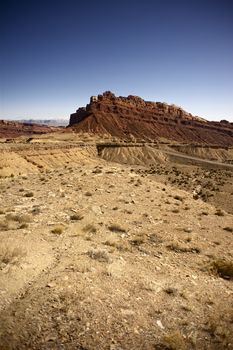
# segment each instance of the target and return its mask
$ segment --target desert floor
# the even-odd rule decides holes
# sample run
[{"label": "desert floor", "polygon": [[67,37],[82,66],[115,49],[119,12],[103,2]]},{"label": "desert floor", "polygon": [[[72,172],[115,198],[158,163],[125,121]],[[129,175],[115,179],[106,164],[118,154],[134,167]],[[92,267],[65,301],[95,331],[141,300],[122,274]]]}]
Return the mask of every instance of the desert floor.
[{"label": "desert floor", "polygon": [[9,152],[5,147],[2,151],[2,171],[10,159],[12,175],[0,177],[0,349],[78,349],[83,350],[106,349],[115,350],[138,349],[206,349],[210,350],[233,349],[233,328],[232,243],[233,221],[232,211],[233,173],[229,170],[216,170],[178,164],[158,163],[145,167],[134,165],[113,163],[98,157],[95,152],[77,148],[57,149],[50,154],[49,147],[38,155],[36,150]]}]

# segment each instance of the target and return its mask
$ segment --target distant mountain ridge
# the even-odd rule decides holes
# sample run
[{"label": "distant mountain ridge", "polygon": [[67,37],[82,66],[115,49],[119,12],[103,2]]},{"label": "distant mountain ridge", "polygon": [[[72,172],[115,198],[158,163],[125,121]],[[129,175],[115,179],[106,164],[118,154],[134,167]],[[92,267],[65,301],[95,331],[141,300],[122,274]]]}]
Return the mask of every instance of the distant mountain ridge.
[{"label": "distant mountain ridge", "polygon": [[69,124],[69,120],[67,119],[21,119],[17,120],[14,120],[21,123],[35,124],[39,124],[51,126],[67,126]]},{"label": "distant mountain ridge", "polygon": [[47,133],[55,132],[60,130],[64,129],[60,127],[51,126],[40,124],[25,123],[23,122],[4,120],[0,120],[0,137],[3,138],[13,138],[24,135],[36,135]]},{"label": "distant mountain ridge", "polygon": [[210,122],[185,111],[180,107],[159,102],[144,101],[143,99],[137,96],[117,97],[110,91],[106,91],[101,95],[90,97],[90,103],[83,107],[79,108],[76,112],[70,115],[69,127],[78,132],[89,132],[99,134],[107,134],[125,139],[133,137],[137,139],[154,140],[162,138],[184,143],[192,143],[215,144],[223,146],[233,146],[233,124],[225,120],[218,122]]}]

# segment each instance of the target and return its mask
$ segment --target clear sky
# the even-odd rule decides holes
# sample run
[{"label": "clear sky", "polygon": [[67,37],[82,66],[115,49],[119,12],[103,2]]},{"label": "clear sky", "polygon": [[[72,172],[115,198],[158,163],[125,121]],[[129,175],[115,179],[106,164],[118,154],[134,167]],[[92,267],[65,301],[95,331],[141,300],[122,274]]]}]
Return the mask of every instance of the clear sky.
[{"label": "clear sky", "polygon": [[102,0],[97,1],[71,0],[2,0],[0,7],[1,54],[0,71],[1,91],[0,118],[22,117],[27,118],[66,118],[79,107],[89,102],[89,97],[110,90],[117,95],[126,96],[130,94],[137,95],[147,100],[175,103],[193,114],[212,120],[228,119],[233,122],[233,0],[227,0]]}]

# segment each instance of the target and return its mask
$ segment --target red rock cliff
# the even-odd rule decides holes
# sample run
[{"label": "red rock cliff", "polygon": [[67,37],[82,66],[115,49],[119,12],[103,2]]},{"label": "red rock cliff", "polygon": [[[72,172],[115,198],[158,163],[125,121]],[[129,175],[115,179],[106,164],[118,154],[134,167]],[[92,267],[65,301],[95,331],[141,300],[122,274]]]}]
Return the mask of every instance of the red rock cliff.
[{"label": "red rock cliff", "polygon": [[227,146],[233,145],[233,124],[226,121],[218,122],[209,122],[201,118],[193,116],[177,106],[159,102],[148,102],[137,96],[117,97],[109,91],[100,95],[91,97],[90,103],[86,107],[79,108],[75,113],[71,114],[69,126],[78,131],[89,132],[102,134],[104,133],[123,138],[128,138],[132,135],[137,138],[155,140],[159,137],[162,137],[180,142],[193,142],[211,144],[217,144]]}]

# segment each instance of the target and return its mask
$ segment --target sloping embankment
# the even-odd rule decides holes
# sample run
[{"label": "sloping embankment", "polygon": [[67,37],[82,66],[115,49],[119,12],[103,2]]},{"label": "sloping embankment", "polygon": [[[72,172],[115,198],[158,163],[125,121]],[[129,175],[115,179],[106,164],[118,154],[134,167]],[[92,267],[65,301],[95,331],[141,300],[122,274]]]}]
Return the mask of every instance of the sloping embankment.
[{"label": "sloping embankment", "polygon": [[195,145],[189,144],[191,145],[173,145],[171,146],[173,150],[183,153],[190,156],[201,158],[205,159],[231,163],[231,160],[233,163],[233,148],[229,147],[222,147],[211,146]]},{"label": "sloping embankment", "polygon": [[49,170],[82,163],[90,162],[92,157],[93,158],[97,156],[96,146],[80,147],[68,145],[58,145],[60,146],[48,145],[39,146],[25,145],[15,146],[9,145],[9,147],[2,147],[0,161],[0,177],[15,176]]},{"label": "sloping embankment", "polygon": [[146,145],[124,146],[110,145],[97,145],[98,153],[100,157],[108,161],[115,162],[123,164],[140,165],[150,165],[157,162],[161,163],[166,162],[167,156],[161,151],[156,148]]}]

